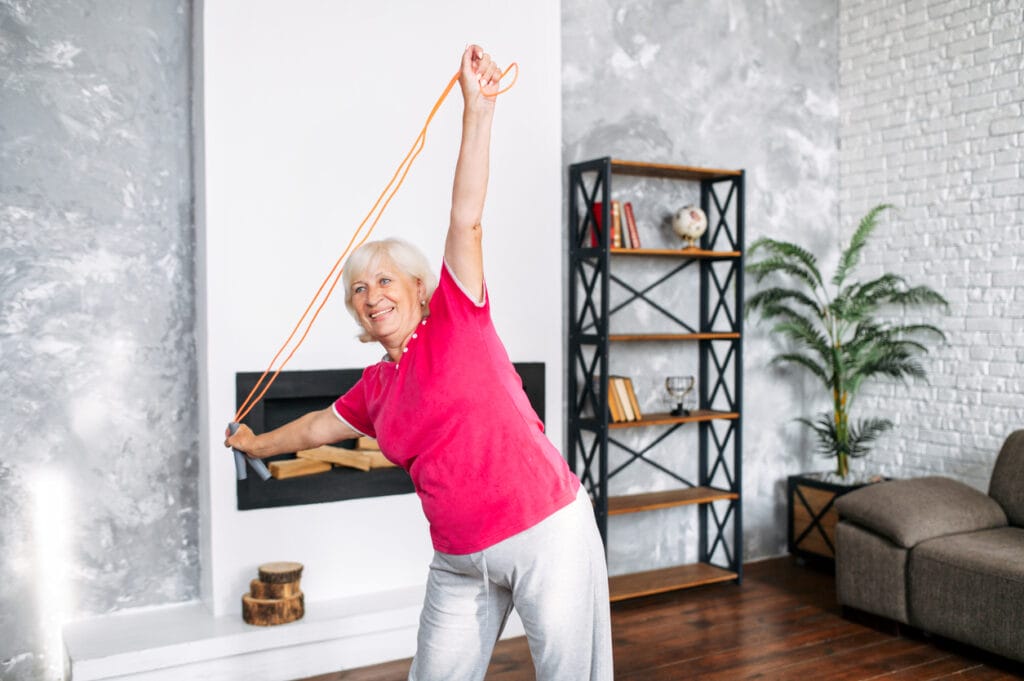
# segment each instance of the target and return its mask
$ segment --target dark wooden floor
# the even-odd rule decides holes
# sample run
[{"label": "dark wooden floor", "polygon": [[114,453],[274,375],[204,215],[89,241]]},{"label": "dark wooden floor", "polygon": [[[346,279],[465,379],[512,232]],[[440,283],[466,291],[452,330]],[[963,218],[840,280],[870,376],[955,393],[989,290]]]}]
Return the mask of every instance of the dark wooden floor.
[{"label": "dark wooden floor", "polygon": [[[788,557],[747,564],[742,585],[722,584],[614,604],[612,612],[616,681],[771,679],[809,681],[882,679],[889,681],[942,679],[959,681],[1024,679],[1024,668],[982,652],[912,631],[899,631],[891,624],[841,612],[834,595],[833,575],[798,564]],[[487,681],[535,681],[527,645],[523,637],[498,643],[487,677]],[[359,669],[317,676],[305,681],[401,681],[407,678],[409,659]]]}]

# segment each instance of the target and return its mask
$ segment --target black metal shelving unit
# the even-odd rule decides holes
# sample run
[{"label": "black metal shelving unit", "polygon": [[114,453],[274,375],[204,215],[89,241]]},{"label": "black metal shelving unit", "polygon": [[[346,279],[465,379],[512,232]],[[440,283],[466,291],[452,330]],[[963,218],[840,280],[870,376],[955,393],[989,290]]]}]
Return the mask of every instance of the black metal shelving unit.
[{"label": "black metal shelving unit", "polygon": [[[609,516],[694,504],[698,507],[699,543],[696,563],[612,577],[612,601],[718,582],[742,580],[742,355],[744,211],[744,172],[602,158],[569,165],[568,362],[568,461],[593,499],[599,529],[607,547]],[[613,345],[650,342],[697,343],[697,410],[685,416],[646,413],[641,421],[611,423],[608,406],[609,356]],[[611,225],[612,181],[616,174],[699,183],[701,206],[708,218],[708,228],[696,249],[612,248],[610,229],[596,229],[596,225]],[[653,299],[651,293],[691,267],[699,267],[699,321],[694,325]],[[676,429],[697,427],[697,481],[691,480],[649,457]],[[609,496],[609,479],[643,461],[678,483],[676,489],[625,496]],[[611,333],[610,318],[627,307],[640,304],[652,306],[675,329],[669,333]],[[665,274],[641,289],[616,272],[615,263],[628,258],[644,258]],[[638,449],[615,437],[619,429],[642,428],[651,439]],[[620,449],[626,461],[609,471],[609,447]],[[625,301],[611,304],[612,285],[625,290]]]}]

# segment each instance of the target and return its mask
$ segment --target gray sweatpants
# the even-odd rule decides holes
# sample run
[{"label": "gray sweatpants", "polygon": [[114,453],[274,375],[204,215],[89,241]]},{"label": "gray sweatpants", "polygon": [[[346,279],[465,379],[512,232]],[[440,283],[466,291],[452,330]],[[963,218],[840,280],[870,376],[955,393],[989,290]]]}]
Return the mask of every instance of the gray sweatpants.
[{"label": "gray sweatpants", "polygon": [[408,681],[480,681],[484,678],[493,649],[513,606],[523,621],[538,681],[608,681],[613,678],[608,582],[604,552],[589,499],[582,489],[576,500],[533,527],[483,551],[466,555],[452,555],[436,552],[430,568],[425,599],[418,632],[418,646]]}]

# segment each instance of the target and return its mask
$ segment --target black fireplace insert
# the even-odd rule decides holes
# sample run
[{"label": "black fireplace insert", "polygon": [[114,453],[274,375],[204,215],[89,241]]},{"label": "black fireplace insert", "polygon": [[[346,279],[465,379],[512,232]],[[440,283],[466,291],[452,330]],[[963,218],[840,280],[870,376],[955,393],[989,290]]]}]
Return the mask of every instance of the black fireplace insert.
[{"label": "black fireplace insert", "polygon": [[[262,480],[252,473],[244,480],[237,481],[237,509],[242,510],[320,503],[413,492],[412,482],[405,471],[399,468],[383,468],[364,471],[337,466],[321,474],[293,478]],[[308,371],[287,371],[280,374],[262,399],[245,418],[244,423],[258,433],[274,429],[308,412],[325,408],[357,382],[363,369],[335,369]],[[545,420],[545,363],[514,363],[529,401],[541,419]],[[236,404],[243,402],[261,376],[258,372],[236,373]],[[355,447],[355,440],[333,443],[343,447]],[[266,459],[267,463],[279,459],[292,458],[292,453]]]}]

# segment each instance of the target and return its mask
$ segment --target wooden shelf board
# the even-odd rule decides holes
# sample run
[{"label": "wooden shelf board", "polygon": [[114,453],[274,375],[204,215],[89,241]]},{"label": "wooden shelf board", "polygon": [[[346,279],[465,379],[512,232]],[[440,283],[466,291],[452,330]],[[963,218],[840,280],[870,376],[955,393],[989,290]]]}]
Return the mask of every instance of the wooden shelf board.
[{"label": "wooden shelf board", "polygon": [[737,332],[704,332],[700,333],[653,333],[631,334],[610,334],[607,339],[611,342],[651,341],[720,340],[740,339],[741,334]]},{"label": "wooden shelf board", "polygon": [[645,415],[643,419],[635,421],[608,423],[609,429],[616,429],[660,425],[667,425],[679,423],[698,422],[717,420],[734,420],[739,418],[739,414],[735,412],[725,412],[714,410],[697,410],[686,416],[674,416],[668,413],[654,413]]},{"label": "wooden shelf board", "polygon": [[741,257],[742,253],[738,251],[727,251],[707,250],[696,248],[664,249],[640,248],[624,248],[612,247],[609,252],[616,255],[657,256],[682,257],[696,259],[733,259]]},{"label": "wooden shelf board", "polygon": [[698,563],[617,576],[609,578],[610,600],[613,602],[688,588],[729,581],[737,579],[737,573],[704,563]]},{"label": "wooden shelf board", "polygon": [[739,498],[739,493],[703,486],[688,488],[631,495],[608,497],[608,515],[614,515],[670,508],[675,506],[707,503],[723,500],[734,500]]},{"label": "wooden shelf board", "polygon": [[675,179],[700,180],[712,180],[738,177],[743,174],[743,170],[716,169],[667,164],[639,162],[616,159],[611,159],[611,171],[622,174]]}]

